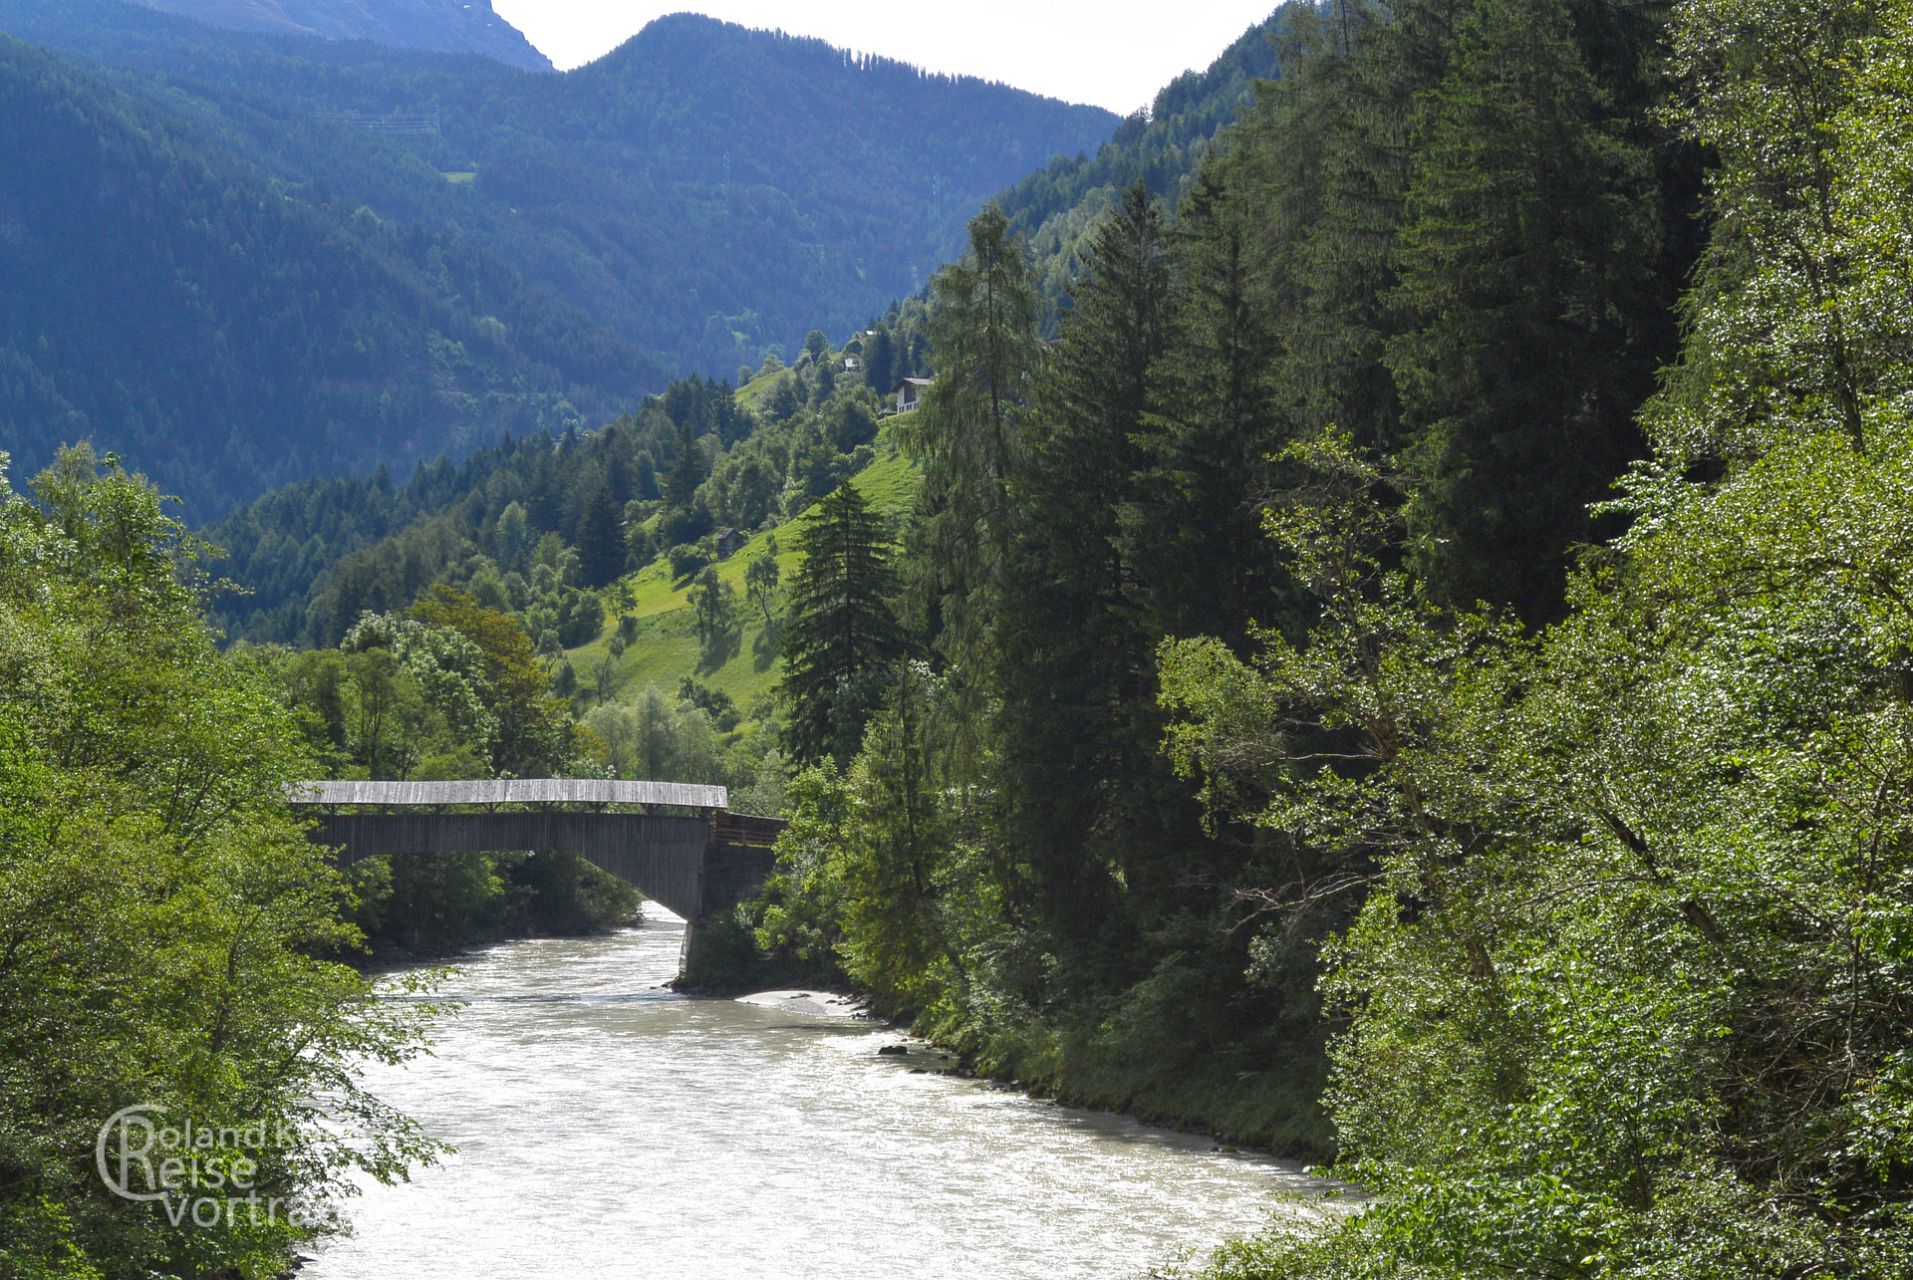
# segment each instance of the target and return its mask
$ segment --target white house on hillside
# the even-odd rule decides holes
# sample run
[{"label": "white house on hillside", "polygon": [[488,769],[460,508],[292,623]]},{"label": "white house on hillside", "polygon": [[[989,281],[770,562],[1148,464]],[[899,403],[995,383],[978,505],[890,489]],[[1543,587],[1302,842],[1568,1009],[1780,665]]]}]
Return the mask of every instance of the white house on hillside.
[{"label": "white house on hillside", "polygon": [[907,377],[900,380],[893,389],[896,395],[896,412],[904,412],[917,408],[922,391],[931,385],[932,379]]}]

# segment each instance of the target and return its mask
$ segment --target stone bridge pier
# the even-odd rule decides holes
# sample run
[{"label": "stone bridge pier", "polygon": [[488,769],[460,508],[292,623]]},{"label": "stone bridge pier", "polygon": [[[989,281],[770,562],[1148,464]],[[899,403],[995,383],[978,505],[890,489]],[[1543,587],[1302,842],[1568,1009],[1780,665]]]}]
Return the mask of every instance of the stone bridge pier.
[{"label": "stone bridge pier", "polygon": [[290,800],[316,817],[309,838],[334,850],[342,868],[373,856],[427,856],[459,852],[543,851],[576,853],[688,922],[682,966],[693,971],[702,928],[759,891],[774,866],[773,846],[783,820],[730,813],[726,788],[694,784],[570,779],[431,782],[307,782],[294,787]]}]

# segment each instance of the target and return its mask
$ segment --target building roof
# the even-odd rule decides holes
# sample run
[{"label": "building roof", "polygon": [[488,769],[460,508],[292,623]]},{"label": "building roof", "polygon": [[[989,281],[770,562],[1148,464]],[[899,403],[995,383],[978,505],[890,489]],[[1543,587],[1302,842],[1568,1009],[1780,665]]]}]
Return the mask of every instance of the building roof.
[{"label": "building roof", "polygon": [[591,779],[528,779],[420,782],[366,781],[318,781],[293,784],[287,798],[294,804],[325,806],[385,805],[422,806],[506,804],[588,804],[663,805],[718,810],[728,808],[728,792],[726,787],[699,784]]},{"label": "building roof", "polygon": [[893,392],[900,391],[907,386],[922,388],[932,385],[933,379],[906,377],[899,380],[892,389]]}]

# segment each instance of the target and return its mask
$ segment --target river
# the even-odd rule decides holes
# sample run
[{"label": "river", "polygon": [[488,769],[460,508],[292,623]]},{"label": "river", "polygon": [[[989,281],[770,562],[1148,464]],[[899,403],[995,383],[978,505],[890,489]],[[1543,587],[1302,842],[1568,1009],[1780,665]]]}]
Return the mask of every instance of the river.
[{"label": "river", "polygon": [[1031,1099],[1016,1091],[939,1072],[940,1058],[920,1046],[906,1058],[876,1053],[902,1037],[876,1023],[806,1010],[818,1002],[756,1003],[683,997],[662,987],[677,969],[682,923],[663,917],[613,937],[512,942],[467,959],[443,992],[462,1006],[439,1030],[433,1056],[369,1074],[372,1091],[412,1115],[457,1151],[407,1184],[369,1187],[346,1207],[353,1235],[327,1243],[301,1280],[463,1280],[624,1277],[892,1280],[901,1274],[1001,1280],[1133,1277],[1268,1225],[1273,1214],[1309,1213],[1291,1197],[1318,1188],[1292,1164],[1214,1150],[1211,1141]]}]

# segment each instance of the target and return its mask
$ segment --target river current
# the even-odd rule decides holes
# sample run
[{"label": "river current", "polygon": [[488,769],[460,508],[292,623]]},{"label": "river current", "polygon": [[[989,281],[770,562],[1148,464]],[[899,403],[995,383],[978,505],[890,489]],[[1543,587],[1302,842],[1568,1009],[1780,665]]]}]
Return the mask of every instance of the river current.
[{"label": "river current", "polygon": [[612,937],[506,943],[463,961],[442,994],[460,1007],[439,1029],[432,1057],[370,1072],[369,1087],[457,1150],[398,1186],[372,1186],[345,1206],[354,1234],[327,1244],[301,1280],[508,1280],[663,1277],[691,1280],[892,1280],[900,1275],[1008,1279],[1136,1278],[1270,1225],[1273,1215],[1310,1214],[1293,1196],[1320,1189],[1292,1164],[1215,1150],[1212,1141],[1031,1099],[1016,1091],[943,1073],[933,1051],[878,1055],[903,1037],[877,1023],[826,1013],[820,1000],[755,1003],[679,996],[662,986],[676,972],[683,925],[648,906],[659,918]]}]

